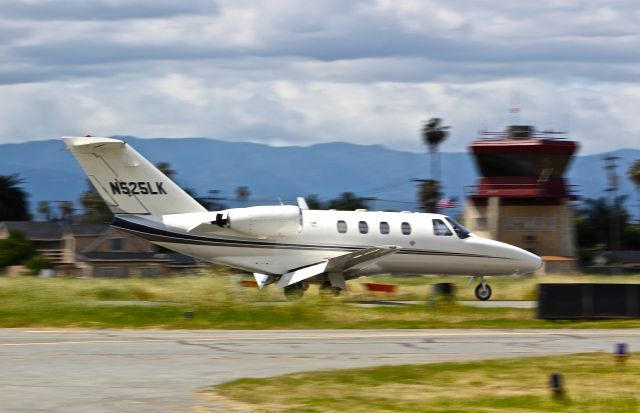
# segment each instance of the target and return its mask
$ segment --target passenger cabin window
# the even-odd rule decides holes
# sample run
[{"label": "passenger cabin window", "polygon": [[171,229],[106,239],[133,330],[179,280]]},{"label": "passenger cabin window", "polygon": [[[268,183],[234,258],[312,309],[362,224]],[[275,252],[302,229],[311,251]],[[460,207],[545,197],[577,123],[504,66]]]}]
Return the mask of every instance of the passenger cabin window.
[{"label": "passenger cabin window", "polygon": [[367,222],[363,221],[360,221],[358,226],[359,228],[359,232],[362,234],[367,234],[369,230]]},{"label": "passenger cabin window", "polygon": [[410,235],[411,233],[411,227],[409,223],[407,222],[403,222],[401,225],[401,230],[403,235]]},{"label": "passenger cabin window", "polygon": [[380,227],[380,233],[383,234],[389,234],[390,230],[390,227],[388,223],[386,222],[380,222],[379,229]]},{"label": "passenger cabin window", "polygon": [[433,226],[434,234],[437,236],[452,236],[453,234],[451,231],[442,220],[438,219],[433,219],[432,222],[433,222]]},{"label": "passenger cabin window", "polygon": [[346,233],[347,231],[347,224],[345,221],[341,220],[337,222],[337,229],[339,233]]},{"label": "passenger cabin window", "polygon": [[468,238],[470,235],[470,231],[462,225],[456,221],[451,218],[447,217],[446,218],[446,219],[449,223],[456,233],[457,236],[462,239]]}]

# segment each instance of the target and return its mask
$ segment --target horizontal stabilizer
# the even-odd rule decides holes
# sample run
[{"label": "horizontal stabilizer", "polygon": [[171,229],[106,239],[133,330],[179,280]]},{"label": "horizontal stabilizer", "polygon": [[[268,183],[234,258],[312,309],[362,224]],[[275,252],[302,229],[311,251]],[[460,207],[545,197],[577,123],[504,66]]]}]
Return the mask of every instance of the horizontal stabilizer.
[{"label": "horizontal stabilizer", "polygon": [[210,222],[216,219],[217,212],[213,211],[209,211],[205,212],[199,212],[179,214],[167,214],[162,216],[162,221],[168,228],[177,229],[189,232],[200,233],[219,231],[220,227]]},{"label": "horizontal stabilizer", "polygon": [[282,288],[324,273],[340,273],[352,269],[362,269],[372,264],[386,256],[397,252],[398,248],[394,246],[388,247],[373,247],[338,256],[282,275],[277,285],[278,288]]},{"label": "horizontal stabilizer", "polygon": [[64,138],[65,143],[70,150],[75,153],[92,153],[95,149],[110,150],[116,150],[124,148],[127,144],[123,141],[111,138],[91,137],[86,137],[82,138],[76,137],[66,137]]}]

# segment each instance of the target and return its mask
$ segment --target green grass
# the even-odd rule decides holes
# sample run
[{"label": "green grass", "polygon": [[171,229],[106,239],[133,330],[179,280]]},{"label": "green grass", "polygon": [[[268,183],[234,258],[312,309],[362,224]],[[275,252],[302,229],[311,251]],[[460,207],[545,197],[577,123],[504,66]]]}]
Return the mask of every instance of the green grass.
[{"label": "green grass", "polygon": [[[592,353],[565,356],[507,359],[485,361],[423,365],[388,366],[371,368],[300,373],[263,379],[241,379],[216,386],[211,391],[253,411],[264,412],[596,412],[638,412],[640,405],[638,386],[640,382],[640,353],[633,354],[624,367],[617,366],[610,354]],[[565,381],[565,396],[561,398],[551,397],[548,387],[549,374],[560,371]]]},{"label": "green grass", "polygon": [[[502,276],[486,277],[486,281],[491,285],[493,292],[491,300],[535,300],[537,296],[537,287],[539,283],[640,283],[640,276],[633,275],[600,276],[577,274],[570,275],[548,275]],[[397,277],[383,276],[381,277],[365,277],[356,281],[361,282],[377,282],[394,284],[398,285],[398,294],[409,299],[422,299],[429,294],[432,283],[441,282],[449,282],[454,284],[457,297],[462,300],[475,300],[474,291],[475,285],[467,286],[469,277],[459,276],[419,277]]]},{"label": "green grass", "polygon": [[[78,279],[70,278],[0,277],[0,327],[63,327],[205,329],[291,329],[324,328],[364,329],[389,328],[640,328],[640,320],[615,320],[556,322],[535,319],[535,310],[521,309],[483,309],[461,306],[454,303],[440,302],[433,309],[423,305],[392,307],[363,308],[354,305],[352,301],[375,297],[362,291],[357,282],[351,284],[351,291],[343,298],[320,299],[314,287],[298,302],[285,302],[282,292],[269,287],[263,291],[238,286],[235,277],[223,274],[201,276],[149,279]],[[391,281],[400,284],[400,293],[392,298],[413,298],[423,301],[427,295],[428,283],[443,280],[426,278],[386,279],[373,279],[379,282]],[[513,299],[522,298],[523,292],[535,287],[536,278],[518,279],[508,277],[495,280],[495,289],[502,289],[501,294]],[[458,294],[472,294],[472,288],[464,286],[465,279],[461,277],[449,277],[459,284]],[[193,319],[184,319],[185,311],[194,311]],[[637,282],[640,278],[636,276],[625,280]]]}]

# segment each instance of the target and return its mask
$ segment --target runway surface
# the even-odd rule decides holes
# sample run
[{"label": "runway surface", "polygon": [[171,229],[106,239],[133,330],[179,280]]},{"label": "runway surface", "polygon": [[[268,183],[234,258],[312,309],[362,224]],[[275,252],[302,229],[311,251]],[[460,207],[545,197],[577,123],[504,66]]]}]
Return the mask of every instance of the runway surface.
[{"label": "runway surface", "polygon": [[312,330],[272,331],[210,331],[104,330],[62,330],[0,329],[0,412],[63,412],[67,413],[132,412],[183,412],[208,410],[224,412],[228,409],[202,397],[197,392],[217,383],[243,377],[264,377],[298,371],[369,366],[386,364],[427,363],[445,361],[613,350],[615,343],[626,342],[632,351],[640,348],[640,330]]}]

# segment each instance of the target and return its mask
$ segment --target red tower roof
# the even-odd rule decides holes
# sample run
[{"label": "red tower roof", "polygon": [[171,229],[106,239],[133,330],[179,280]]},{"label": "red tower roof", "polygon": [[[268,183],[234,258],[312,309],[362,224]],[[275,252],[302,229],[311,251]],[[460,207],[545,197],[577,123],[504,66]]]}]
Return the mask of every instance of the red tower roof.
[{"label": "red tower roof", "polygon": [[[503,137],[477,140],[469,145],[473,154],[476,165],[481,176],[471,198],[483,198],[496,196],[510,198],[564,198],[570,196],[563,177],[578,146],[576,142],[562,139],[557,139],[546,136],[549,132],[538,134],[532,127],[516,125],[509,127],[505,133],[490,133]],[[536,138],[537,134],[542,136]]]}]

